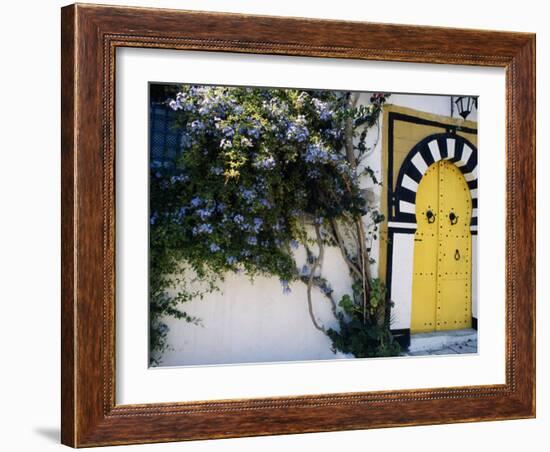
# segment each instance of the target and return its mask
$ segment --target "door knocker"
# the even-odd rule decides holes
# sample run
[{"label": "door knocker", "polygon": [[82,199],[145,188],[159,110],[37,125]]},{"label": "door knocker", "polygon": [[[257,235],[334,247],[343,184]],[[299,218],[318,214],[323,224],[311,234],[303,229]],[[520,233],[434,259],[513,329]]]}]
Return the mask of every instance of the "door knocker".
[{"label": "door knocker", "polygon": [[458,221],[458,217],[454,212],[450,212],[449,217],[451,225],[455,225]]},{"label": "door knocker", "polygon": [[430,224],[435,222],[436,215],[430,210],[429,209],[426,213],[427,220]]},{"label": "door knocker", "polygon": [[454,257],[456,261],[460,260],[460,253],[458,249],[457,250],[456,248]]}]

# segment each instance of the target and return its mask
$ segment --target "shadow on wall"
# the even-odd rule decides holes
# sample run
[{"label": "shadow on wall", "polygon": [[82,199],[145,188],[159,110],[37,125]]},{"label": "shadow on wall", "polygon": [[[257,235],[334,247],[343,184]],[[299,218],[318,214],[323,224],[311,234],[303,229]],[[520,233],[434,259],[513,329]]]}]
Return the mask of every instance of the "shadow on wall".
[{"label": "shadow on wall", "polygon": [[61,436],[59,427],[39,427],[34,429],[34,432],[38,435],[45,438],[50,441],[59,444],[61,440],[60,438]]}]

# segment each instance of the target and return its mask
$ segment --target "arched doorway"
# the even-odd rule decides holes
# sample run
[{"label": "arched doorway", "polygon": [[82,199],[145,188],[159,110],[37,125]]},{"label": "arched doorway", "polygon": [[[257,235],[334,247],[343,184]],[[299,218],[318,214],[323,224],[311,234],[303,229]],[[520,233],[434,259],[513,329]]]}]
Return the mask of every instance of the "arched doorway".
[{"label": "arched doorway", "polygon": [[[407,137],[407,129],[390,129],[390,139],[388,145],[388,157],[385,190],[387,220],[386,239],[382,246],[386,246],[385,276],[389,297],[393,303],[391,313],[392,331],[401,337],[404,343],[409,342],[411,333],[422,331],[435,331],[435,313],[430,325],[417,329],[411,324],[413,313],[413,287],[414,273],[421,273],[414,270],[415,241],[418,226],[423,227],[421,220],[417,225],[417,191],[428,169],[440,161],[446,161],[453,168],[459,171],[466,182],[471,205],[470,214],[469,232],[471,243],[469,250],[470,276],[469,281],[470,289],[466,292],[470,298],[470,305],[463,308],[465,316],[461,319],[443,319],[443,327],[451,328],[478,327],[477,265],[478,233],[478,150],[475,144],[475,133],[471,141],[461,134],[468,134],[462,130],[450,130],[443,133],[421,134],[421,129],[415,129],[420,138],[416,143],[399,136]],[[448,281],[443,290],[448,290],[451,285],[460,283]],[[464,320],[470,311],[472,318]],[[460,258],[464,255],[459,250]]]},{"label": "arched doorway", "polygon": [[414,235],[414,251],[412,297],[411,333],[441,330],[451,330],[471,327],[472,311],[471,306],[472,284],[472,239],[470,230],[472,214],[472,199],[467,181],[459,168],[448,160],[439,160],[430,165],[425,172],[418,185],[415,202],[416,231]]}]

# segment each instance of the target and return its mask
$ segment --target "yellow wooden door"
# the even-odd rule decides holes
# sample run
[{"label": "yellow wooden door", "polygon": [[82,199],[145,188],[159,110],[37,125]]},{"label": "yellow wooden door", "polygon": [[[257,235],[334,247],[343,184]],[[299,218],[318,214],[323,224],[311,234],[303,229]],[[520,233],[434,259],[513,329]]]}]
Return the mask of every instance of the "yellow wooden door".
[{"label": "yellow wooden door", "polygon": [[470,222],[472,211],[472,204],[469,189],[463,175],[455,165],[447,161],[442,160],[430,166],[419,184],[416,197],[416,212],[417,228],[414,239],[414,257],[411,332],[421,332],[467,328],[471,326],[471,243]]},{"label": "yellow wooden door", "polygon": [[411,332],[432,331],[436,329],[438,255],[439,220],[439,164],[434,164],[429,167],[419,184],[416,197],[416,214],[417,228],[414,238],[413,299],[412,304]]}]

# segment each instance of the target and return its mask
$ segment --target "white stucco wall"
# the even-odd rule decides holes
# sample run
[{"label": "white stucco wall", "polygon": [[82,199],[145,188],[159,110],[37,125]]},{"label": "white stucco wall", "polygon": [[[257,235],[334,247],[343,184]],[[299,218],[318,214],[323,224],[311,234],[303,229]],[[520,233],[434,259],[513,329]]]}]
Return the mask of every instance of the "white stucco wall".
[{"label": "white stucco wall", "polygon": [[[451,116],[451,100],[449,96],[425,95],[397,94],[392,94],[389,100],[390,103],[404,107],[406,107],[433,114],[445,116]],[[467,119],[473,121],[477,121],[477,111],[474,107],[474,109]],[[453,107],[453,112],[452,117],[456,118],[460,118],[455,105]],[[457,97],[453,97],[453,103],[456,98]]]},{"label": "white stucco wall", "polygon": [[[197,299],[185,304],[184,309],[188,314],[202,318],[202,326],[197,326],[172,318],[164,319],[170,329],[168,339],[172,348],[163,354],[162,366],[238,363],[330,359],[346,357],[332,352],[330,339],[323,333],[315,329],[309,316],[305,284],[298,282],[291,284],[291,294],[284,295],[278,278],[256,277],[252,283],[247,276],[228,274],[220,287],[220,291],[208,295],[203,300]],[[326,248],[322,276],[330,280],[336,300],[349,291],[350,280],[346,266],[337,248]],[[313,302],[315,317],[326,327],[337,327],[337,322],[332,313],[329,300],[315,288]],[[299,248],[296,252],[297,261],[300,265],[305,262],[305,251]]]},{"label": "white stucco wall", "polygon": [[[194,300],[184,305],[185,312],[202,319],[202,326],[196,326],[171,318],[165,320],[170,329],[168,333],[168,341],[171,348],[162,356],[162,365],[170,366],[328,359],[341,358],[330,350],[330,341],[326,335],[315,329],[309,317],[305,285],[299,281],[291,285],[292,292],[288,295],[283,295],[278,278],[256,278],[252,284],[246,276],[230,274],[220,286],[221,291],[210,294],[201,300]],[[395,234],[393,252],[401,257],[394,261],[393,270],[392,298],[396,303],[392,313],[392,329],[409,328],[411,308],[414,236],[410,234]],[[349,292],[349,277],[347,268],[337,248],[327,248],[322,275],[329,280],[335,291],[334,295],[337,300],[344,294]],[[393,94],[390,99],[390,103],[440,115],[450,115],[451,109],[449,96],[424,96]],[[378,179],[382,180],[381,168],[382,158],[382,135],[383,126],[381,115],[379,127],[374,126],[367,138],[367,145],[370,149],[364,163],[372,168]],[[316,316],[325,327],[335,327],[337,323],[326,298],[315,289],[314,306]],[[369,189],[370,203],[380,207],[381,186],[372,184],[371,180],[365,180],[361,187]],[[371,242],[371,254],[375,262],[372,267],[373,277],[378,275],[379,246],[378,239]],[[370,93],[361,94],[360,102],[369,102]],[[303,250],[297,250],[300,267],[305,255]],[[477,287],[476,273],[474,268],[473,279],[474,294]],[[473,296],[473,311],[477,313],[477,298]],[[476,120],[476,111],[468,118]],[[476,251],[475,239],[472,250]]]},{"label": "white stucco wall", "polygon": [[412,294],[414,255],[414,234],[405,234],[395,233],[393,236],[392,259],[393,263],[392,270],[391,293],[391,300],[395,303],[392,309],[391,324],[391,329],[410,329],[412,306]]}]

